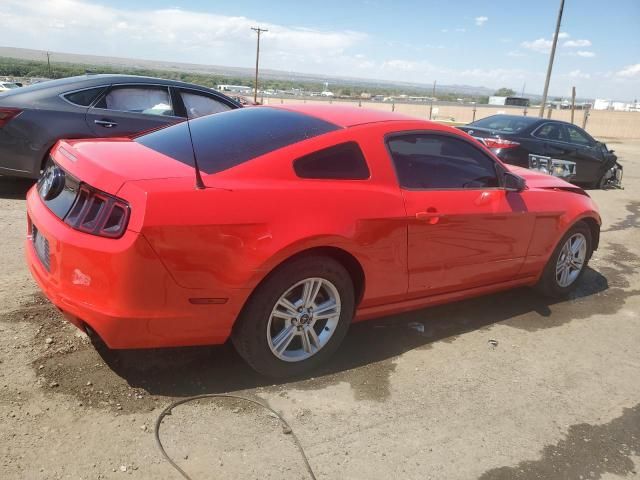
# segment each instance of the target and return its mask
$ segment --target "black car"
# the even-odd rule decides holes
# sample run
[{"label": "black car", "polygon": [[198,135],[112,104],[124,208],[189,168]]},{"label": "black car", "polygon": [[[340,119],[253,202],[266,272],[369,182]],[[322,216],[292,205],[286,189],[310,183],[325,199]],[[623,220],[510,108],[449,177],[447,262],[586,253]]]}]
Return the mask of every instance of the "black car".
[{"label": "black car", "polygon": [[608,149],[605,144],[594,139],[582,129],[570,123],[556,120],[510,115],[493,115],[459,128],[483,143],[506,163],[537,170],[561,177],[573,183],[594,188],[621,187],[623,169],[613,151]]},{"label": "black car", "polygon": [[239,103],[224,95],[205,87],[187,83],[156,78],[125,75],[102,75],[80,76],[48,81],[21,88],[13,89],[0,94],[0,174],[37,179],[47,159],[49,151],[58,139],[65,138],[107,137],[128,136],[144,131],[176,123],[188,119],[242,107]]}]

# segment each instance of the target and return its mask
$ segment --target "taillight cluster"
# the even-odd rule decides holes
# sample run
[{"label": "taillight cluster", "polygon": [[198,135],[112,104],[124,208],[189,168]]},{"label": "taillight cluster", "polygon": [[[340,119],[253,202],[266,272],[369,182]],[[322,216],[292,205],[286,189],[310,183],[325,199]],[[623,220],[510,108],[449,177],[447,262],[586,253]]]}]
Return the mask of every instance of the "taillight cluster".
[{"label": "taillight cluster", "polygon": [[4,127],[9,121],[23,111],[15,108],[10,108],[2,107],[0,110],[0,128]]},{"label": "taillight cluster", "polygon": [[95,235],[113,238],[119,238],[124,234],[128,222],[130,210],[128,204],[122,200],[98,190],[86,184],[81,184],[74,203],[63,221],[78,230]]},{"label": "taillight cluster", "polygon": [[516,142],[500,138],[482,138],[481,140],[488,148],[493,149],[503,149],[514,148],[520,145],[518,142]]}]

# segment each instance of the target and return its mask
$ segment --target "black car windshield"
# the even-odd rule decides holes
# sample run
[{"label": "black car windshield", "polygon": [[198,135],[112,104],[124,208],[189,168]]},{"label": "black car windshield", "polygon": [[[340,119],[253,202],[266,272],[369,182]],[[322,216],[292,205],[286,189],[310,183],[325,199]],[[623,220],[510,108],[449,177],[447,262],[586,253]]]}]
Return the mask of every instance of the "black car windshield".
[{"label": "black car windshield", "polygon": [[[186,164],[194,166],[193,153],[196,154],[199,168],[205,173],[212,174],[228,169],[257,157],[286,146],[339,129],[341,127],[312,116],[277,108],[261,107],[249,107],[211,115],[203,117],[149,133],[135,138],[136,142]],[[193,145],[193,152],[189,140],[189,128]]]},{"label": "black car windshield", "polygon": [[479,120],[468,125],[470,127],[474,127],[488,129],[504,133],[520,133],[537,121],[537,118],[533,118],[502,115],[496,115]]}]

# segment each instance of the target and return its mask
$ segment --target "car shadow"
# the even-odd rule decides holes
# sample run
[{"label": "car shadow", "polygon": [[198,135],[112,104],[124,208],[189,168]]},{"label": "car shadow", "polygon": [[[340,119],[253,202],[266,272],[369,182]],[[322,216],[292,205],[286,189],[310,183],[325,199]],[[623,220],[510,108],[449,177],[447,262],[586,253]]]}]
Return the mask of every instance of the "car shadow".
[{"label": "car shadow", "polygon": [[25,199],[28,191],[34,184],[36,180],[14,177],[0,176],[0,198],[5,199]]},{"label": "car shadow", "polygon": [[[282,380],[273,380],[257,374],[246,365],[229,343],[219,346],[137,350],[109,350],[96,338],[92,338],[94,345],[107,365],[132,387],[141,388],[153,395],[180,397],[209,393],[223,393],[268,386],[295,383],[296,388],[313,388],[322,384],[322,378],[331,378],[333,382],[350,381],[348,377],[363,366],[365,371],[359,374],[360,380],[365,383],[377,374],[373,365],[389,372],[394,358],[410,350],[429,348],[437,342],[450,341],[468,332],[480,330],[499,323],[530,331],[554,327],[581,317],[586,318],[595,312],[590,304],[577,309],[575,304],[587,299],[589,304],[601,301],[589,298],[609,288],[607,280],[602,274],[588,268],[572,298],[556,301],[544,297],[531,289],[523,288],[402,314],[354,324],[338,351],[324,367],[303,378]],[[312,379],[314,385],[303,385]]]}]

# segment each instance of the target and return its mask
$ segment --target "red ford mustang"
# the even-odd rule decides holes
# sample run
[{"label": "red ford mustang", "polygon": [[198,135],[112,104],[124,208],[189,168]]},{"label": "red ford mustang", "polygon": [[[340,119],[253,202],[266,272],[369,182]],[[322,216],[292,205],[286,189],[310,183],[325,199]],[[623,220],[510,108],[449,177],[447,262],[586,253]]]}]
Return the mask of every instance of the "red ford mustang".
[{"label": "red ford mustang", "polygon": [[32,273],[44,292],[78,328],[91,327],[110,348],[157,347],[224,343],[230,336],[238,351],[254,369],[271,376],[297,375],[326,361],[342,341],[352,320],[363,320],[524,285],[537,286],[548,295],[563,295],[575,286],[599,240],[600,218],[595,205],[584,191],[557,178],[503,164],[476,140],[453,128],[394,114],[355,108],[308,105],[241,109],[186,122],[131,139],[59,141],[42,180],[28,193],[28,234],[25,253]]}]

